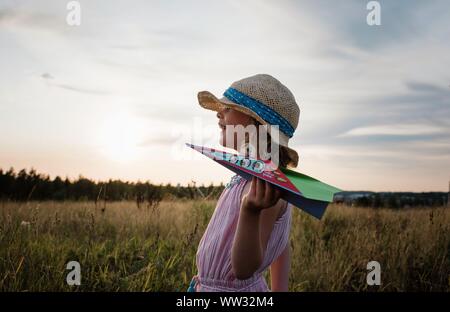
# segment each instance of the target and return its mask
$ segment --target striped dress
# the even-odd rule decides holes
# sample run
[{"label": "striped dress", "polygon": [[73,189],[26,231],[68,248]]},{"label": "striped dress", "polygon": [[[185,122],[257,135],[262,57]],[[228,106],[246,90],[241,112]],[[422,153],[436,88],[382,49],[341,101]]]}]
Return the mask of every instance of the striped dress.
[{"label": "striped dress", "polygon": [[241,195],[247,181],[236,174],[226,186],[219,199],[217,205],[205,232],[199,244],[196,256],[196,260],[198,272],[193,278],[191,285],[194,284],[195,291],[203,292],[220,291],[250,291],[259,292],[270,291],[262,274],[271,264],[281,254],[289,240],[289,233],[291,222],[291,204],[287,204],[287,208],[281,217],[276,220],[269,239],[263,261],[259,269],[248,279],[244,280],[240,280],[235,277],[232,271],[231,258],[231,251],[234,237],[237,227],[240,208]]}]

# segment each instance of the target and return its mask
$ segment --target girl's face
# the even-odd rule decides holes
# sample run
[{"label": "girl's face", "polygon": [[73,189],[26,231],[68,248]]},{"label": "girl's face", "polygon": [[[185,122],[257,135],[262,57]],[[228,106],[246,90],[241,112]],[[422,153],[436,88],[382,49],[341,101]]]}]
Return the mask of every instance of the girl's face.
[{"label": "girl's face", "polygon": [[238,146],[242,143],[237,141],[238,137],[236,132],[234,132],[234,140],[229,139],[227,143],[226,126],[232,126],[241,125],[245,127],[251,124],[254,124],[254,119],[251,117],[239,111],[226,107],[217,112],[217,116],[219,120],[219,125],[221,128],[220,145],[231,148],[237,150],[237,146]]}]

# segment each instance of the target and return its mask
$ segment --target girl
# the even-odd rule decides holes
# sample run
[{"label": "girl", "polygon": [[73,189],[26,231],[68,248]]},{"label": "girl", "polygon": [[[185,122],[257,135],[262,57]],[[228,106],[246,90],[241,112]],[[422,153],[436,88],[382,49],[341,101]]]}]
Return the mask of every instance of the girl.
[{"label": "girl", "polygon": [[[254,177],[251,181],[247,181],[236,174],[226,186],[218,201],[214,212],[198,247],[196,258],[198,273],[193,277],[188,291],[270,291],[262,274],[270,265],[271,291],[287,291],[290,262],[289,243],[289,233],[291,221],[291,204],[280,198],[280,191],[261,179]],[[300,110],[291,92],[275,78],[269,75],[259,74],[235,82],[225,92],[220,100],[207,91],[199,92],[198,97],[200,105],[204,108],[216,111],[221,133],[220,144],[234,149],[246,155],[249,151],[248,136],[238,141],[240,136],[227,137],[226,127],[235,126],[264,125],[269,126],[269,137],[267,149],[279,148],[279,167],[296,167],[298,162],[298,154],[287,146],[288,141],[297,126]],[[280,136],[273,136],[274,145],[270,144],[270,126],[278,126]]]}]

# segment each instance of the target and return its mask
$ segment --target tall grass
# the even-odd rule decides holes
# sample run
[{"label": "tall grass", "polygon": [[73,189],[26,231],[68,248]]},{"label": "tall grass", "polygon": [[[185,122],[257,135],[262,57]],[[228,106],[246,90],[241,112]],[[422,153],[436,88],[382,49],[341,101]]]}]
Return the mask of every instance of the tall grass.
[{"label": "tall grass", "polygon": [[[196,272],[195,259],[196,249],[214,209],[215,201],[162,201],[158,207],[137,208],[135,202],[120,202],[108,203],[105,209],[96,208],[93,202],[58,202],[0,203],[0,291],[185,291],[191,278]],[[291,252],[290,291],[450,291],[450,209],[442,208],[417,209],[404,211],[378,210],[331,205],[322,221],[318,221],[296,209],[293,214],[290,242]],[[374,259],[381,264],[381,286],[368,286],[366,282],[366,264]],[[69,286],[66,282],[66,264],[74,259],[81,264],[81,286]]]},{"label": "tall grass", "polygon": [[[291,280],[291,289],[295,291],[323,291],[450,291],[450,209],[442,208],[433,208],[398,211],[383,209],[353,208],[331,206],[322,222],[318,222],[303,214],[294,214],[291,241],[293,258]],[[367,263],[374,260],[381,264],[381,286],[368,286],[366,280],[367,272]]]}]

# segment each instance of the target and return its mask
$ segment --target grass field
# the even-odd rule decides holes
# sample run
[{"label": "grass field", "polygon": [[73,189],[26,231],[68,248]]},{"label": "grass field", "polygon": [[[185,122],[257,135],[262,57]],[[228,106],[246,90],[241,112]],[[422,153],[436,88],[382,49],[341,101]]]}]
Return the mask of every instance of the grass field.
[{"label": "grass field", "polygon": [[[214,208],[215,201],[164,201],[156,208],[136,207],[135,202],[115,202],[97,207],[91,202],[58,202],[0,203],[0,291],[185,291],[192,275],[196,273],[195,260],[196,249]],[[289,291],[450,291],[450,208],[429,208],[398,211],[330,205],[323,221],[317,221],[299,210],[294,210],[290,241],[292,258]],[[66,282],[66,264],[74,259],[81,264],[81,286],[69,286]],[[366,282],[367,262],[377,260],[381,265],[381,286],[368,286]]]}]

